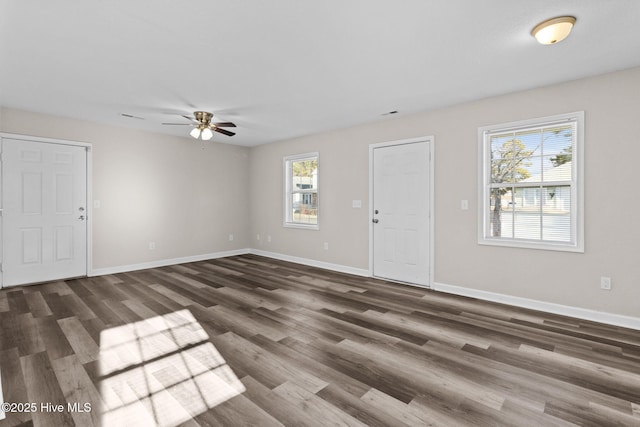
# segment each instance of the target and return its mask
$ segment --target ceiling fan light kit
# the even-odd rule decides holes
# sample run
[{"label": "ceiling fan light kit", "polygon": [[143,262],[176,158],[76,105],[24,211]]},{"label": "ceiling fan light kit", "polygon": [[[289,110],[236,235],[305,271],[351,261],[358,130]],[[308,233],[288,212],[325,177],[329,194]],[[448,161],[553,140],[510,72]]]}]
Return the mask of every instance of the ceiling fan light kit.
[{"label": "ceiling fan light kit", "polygon": [[554,44],[563,40],[569,35],[576,21],[576,18],[572,16],[562,16],[547,20],[539,24],[533,29],[531,33],[539,43],[545,45]]},{"label": "ceiling fan light kit", "polygon": [[212,113],[203,111],[194,111],[194,117],[184,115],[181,116],[191,121],[191,123],[163,123],[163,125],[187,125],[194,126],[190,133],[191,136],[196,139],[200,138],[206,141],[210,140],[213,136],[213,132],[217,132],[229,136],[235,135],[235,133],[221,128],[226,127],[237,127],[233,122],[220,122],[212,123],[213,115]]}]

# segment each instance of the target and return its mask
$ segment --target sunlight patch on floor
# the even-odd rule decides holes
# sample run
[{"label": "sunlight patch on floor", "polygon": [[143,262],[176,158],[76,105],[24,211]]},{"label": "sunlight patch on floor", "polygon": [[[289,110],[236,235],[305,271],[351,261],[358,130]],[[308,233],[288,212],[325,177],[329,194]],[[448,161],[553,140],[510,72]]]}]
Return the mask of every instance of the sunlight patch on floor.
[{"label": "sunlight patch on floor", "polygon": [[99,374],[101,378],[99,389],[104,401],[102,420],[103,426],[118,425],[154,425],[172,427],[184,422],[245,391],[244,387],[212,343],[208,341],[209,336],[187,309],[106,330],[101,333],[100,344]]}]

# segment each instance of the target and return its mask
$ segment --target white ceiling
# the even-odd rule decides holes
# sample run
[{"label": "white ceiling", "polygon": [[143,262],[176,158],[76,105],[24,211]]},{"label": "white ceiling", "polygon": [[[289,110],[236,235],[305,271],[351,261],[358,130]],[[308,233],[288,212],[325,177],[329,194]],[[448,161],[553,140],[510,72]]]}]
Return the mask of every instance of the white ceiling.
[{"label": "white ceiling", "polygon": [[[0,0],[0,105],[8,107],[176,135],[187,135],[189,127],[160,125],[164,122],[187,121],[178,115],[200,110],[213,111],[218,120],[236,122],[236,137],[215,134],[214,141],[251,146],[388,118],[382,114],[396,109],[402,115],[640,65],[640,1],[636,0],[261,0]],[[550,46],[538,45],[529,30],[545,19],[568,14],[578,18],[573,33],[562,43]],[[121,117],[121,112],[138,116],[145,120]]]}]

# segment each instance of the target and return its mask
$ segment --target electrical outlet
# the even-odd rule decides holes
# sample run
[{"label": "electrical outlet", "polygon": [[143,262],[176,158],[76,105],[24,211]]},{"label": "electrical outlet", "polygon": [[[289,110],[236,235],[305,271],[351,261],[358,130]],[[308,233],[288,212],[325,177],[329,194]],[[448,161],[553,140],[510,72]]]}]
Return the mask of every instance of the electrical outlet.
[{"label": "electrical outlet", "polygon": [[600,288],[603,290],[611,290],[612,285],[611,282],[611,278],[609,277],[601,277]]},{"label": "electrical outlet", "polygon": [[259,242],[260,238],[260,234],[257,234],[256,237],[256,238]]},{"label": "electrical outlet", "polygon": [[324,250],[328,250],[329,249],[329,245],[328,242],[324,242],[324,246],[323,244]]},{"label": "electrical outlet", "polygon": [[229,241],[233,241],[234,240],[234,236],[233,234],[229,234],[229,238],[228,236]]},{"label": "electrical outlet", "polygon": [[271,242],[272,239],[270,235],[268,235],[267,238],[267,242]]},{"label": "electrical outlet", "polygon": [[149,250],[155,250],[156,248],[156,243],[154,242],[150,242],[148,248],[149,246]]}]

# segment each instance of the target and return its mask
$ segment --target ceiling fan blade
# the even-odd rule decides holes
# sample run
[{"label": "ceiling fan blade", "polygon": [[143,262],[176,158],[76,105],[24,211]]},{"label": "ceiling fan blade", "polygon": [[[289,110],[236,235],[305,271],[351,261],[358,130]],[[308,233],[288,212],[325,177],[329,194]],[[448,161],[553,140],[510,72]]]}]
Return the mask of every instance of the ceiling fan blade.
[{"label": "ceiling fan blade", "polygon": [[217,123],[213,123],[214,126],[219,127],[236,127],[236,125],[234,123],[230,122],[221,122]]},{"label": "ceiling fan blade", "polygon": [[193,124],[189,123],[162,123],[162,125],[175,125],[186,126],[190,126]]},{"label": "ceiling fan blade", "polygon": [[183,117],[191,121],[194,121],[195,123],[196,119],[195,118],[185,115],[181,115],[181,117]]},{"label": "ceiling fan blade", "polygon": [[219,129],[221,128],[216,127],[217,125],[212,127],[212,130],[223,134],[228,136],[232,136],[236,134],[233,132],[228,131],[224,129]]}]

